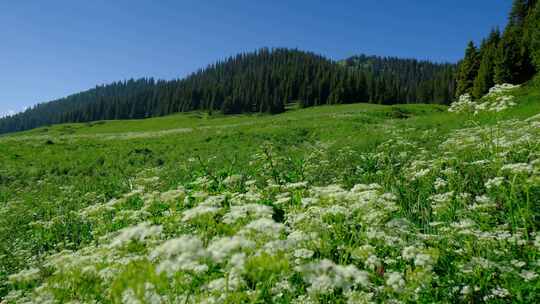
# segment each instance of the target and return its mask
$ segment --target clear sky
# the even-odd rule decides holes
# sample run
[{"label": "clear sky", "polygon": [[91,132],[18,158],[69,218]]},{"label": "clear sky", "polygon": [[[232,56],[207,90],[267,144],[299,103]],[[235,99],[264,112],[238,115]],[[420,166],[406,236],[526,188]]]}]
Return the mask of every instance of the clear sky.
[{"label": "clear sky", "polygon": [[105,83],[129,78],[150,77],[169,79],[182,77],[217,60],[240,52],[249,51],[262,47],[289,47],[313,51],[334,59],[339,59],[362,53],[378,55],[408,57],[455,62],[461,58],[468,40],[480,41],[495,26],[504,27],[511,4],[510,0],[351,0],[347,1],[295,0],[175,0],[93,0],[89,1],[65,0],[29,0],[9,1],[0,1],[0,115],[9,111],[19,111],[28,106],[61,97]]}]

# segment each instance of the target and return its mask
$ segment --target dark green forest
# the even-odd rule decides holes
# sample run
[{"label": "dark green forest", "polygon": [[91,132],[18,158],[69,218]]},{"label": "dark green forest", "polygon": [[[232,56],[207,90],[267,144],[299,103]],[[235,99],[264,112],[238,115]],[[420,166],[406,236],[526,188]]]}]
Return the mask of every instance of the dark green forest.
[{"label": "dark green forest", "polygon": [[211,65],[183,79],[168,81],[148,79],[129,80],[105,85],[58,100],[38,105],[22,113],[0,120],[0,133],[14,132],[52,124],[71,122],[82,122],[117,119],[137,119],[167,115],[173,113],[198,110],[228,114],[241,113],[279,113],[284,111],[287,104],[296,103],[303,107],[331,104],[366,102],[388,104],[410,102],[435,103],[448,103],[453,95],[453,77],[455,66],[450,64],[437,64],[392,58],[359,56],[339,63],[312,53],[288,49],[262,49],[252,53],[242,54]]},{"label": "dark green forest", "polygon": [[440,64],[427,61],[421,61],[414,59],[404,59],[393,57],[382,57],[361,55],[352,57],[341,62],[346,66],[359,69],[368,75],[369,102],[374,103],[432,103],[447,104],[452,100],[455,93],[455,83],[454,79],[456,70],[456,64]]},{"label": "dark green forest", "polygon": [[468,94],[475,98],[479,98],[489,91],[493,85],[502,83],[521,84],[531,79],[540,68],[540,2],[536,0],[514,0],[507,27],[502,33],[497,29],[493,29],[488,37],[484,39],[478,48],[471,40],[467,47],[464,58],[460,64],[456,79],[457,85],[456,96]]}]

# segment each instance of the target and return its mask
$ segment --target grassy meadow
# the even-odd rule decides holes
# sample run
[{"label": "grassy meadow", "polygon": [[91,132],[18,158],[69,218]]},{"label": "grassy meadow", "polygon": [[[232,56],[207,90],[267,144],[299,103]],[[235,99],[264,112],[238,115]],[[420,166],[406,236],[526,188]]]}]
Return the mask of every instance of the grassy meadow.
[{"label": "grassy meadow", "polygon": [[52,126],[0,137],[0,303],[435,303],[540,303],[540,81],[534,81],[507,93],[517,104],[498,111],[450,113],[445,105],[405,105],[387,106],[367,104],[336,105],[294,110],[278,115],[246,115],[230,116],[190,113],[136,121],[110,121]]}]

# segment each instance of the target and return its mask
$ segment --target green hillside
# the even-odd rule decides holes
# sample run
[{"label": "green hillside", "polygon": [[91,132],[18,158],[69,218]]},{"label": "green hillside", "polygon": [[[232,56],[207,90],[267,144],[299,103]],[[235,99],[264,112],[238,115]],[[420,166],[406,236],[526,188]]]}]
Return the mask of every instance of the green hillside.
[{"label": "green hillside", "polygon": [[211,115],[195,112],[150,119],[59,125],[0,137],[0,298],[9,303],[282,303],[453,302],[536,303],[540,301],[540,218],[540,81],[533,81],[524,86],[494,94],[475,102],[463,100],[455,114],[442,105],[340,105],[294,110],[277,115]]},{"label": "green hillside", "polygon": [[244,113],[280,113],[285,111],[288,104],[294,103],[298,106],[305,108],[314,106],[366,102],[380,104],[413,103],[428,103],[449,104],[454,94],[454,73],[457,66],[450,64],[440,64],[395,58],[389,59],[373,56],[368,58],[373,65],[368,69],[342,65],[318,54],[292,49],[270,49],[264,48],[257,51],[241,54],[216,63],[193,73],[185,78],[167,81],[150,78],[122,81],[104,85],[56,100],[39,104],[20,113],[0,119],[0,134],[21,131],[54,124],[106,120],[140,119],[163,116],[181,112],[201,111],[211,113],[235,114]]}]

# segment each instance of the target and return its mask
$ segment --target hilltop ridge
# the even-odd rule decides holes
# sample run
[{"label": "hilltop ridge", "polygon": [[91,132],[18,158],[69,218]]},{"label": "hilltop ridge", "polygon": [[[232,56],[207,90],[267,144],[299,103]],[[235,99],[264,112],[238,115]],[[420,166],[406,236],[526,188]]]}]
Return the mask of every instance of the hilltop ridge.
[{"label": "hilltop ridge", "polygon": [[[183,79],[167,81],[150,78],[124,81],[101,86],[51,102],[40,104],[21,113],[0,120],[0,133],[15,132],[52,124],[117,119],[138,119],[198,110],[228,114],[247,113],[282,113],[288,103],[296,103],[303,108],[320,105],[365,102],[384,104],[411,103],[449,103],[454,92],[451,84],[455,65],[422,63],[419,68],[416,61],[370,57],[370,62],[376,63],[368,69],[352,65],[344,66],[314,53],[288,49],[261,49],[252,53],[240,54],[202,69]],[[443,75],[449,84],[428,82],[437,75]],[[404,77],[411,77],[404,82]],[[408,75],[414,70],[414,75]]]}]

